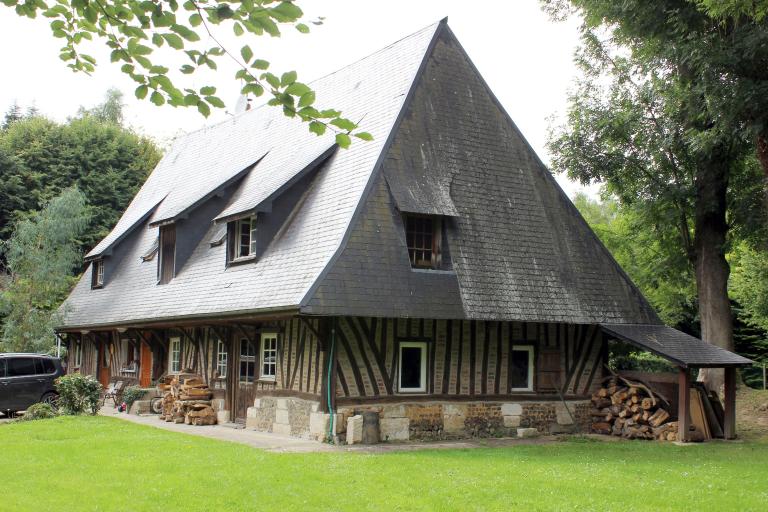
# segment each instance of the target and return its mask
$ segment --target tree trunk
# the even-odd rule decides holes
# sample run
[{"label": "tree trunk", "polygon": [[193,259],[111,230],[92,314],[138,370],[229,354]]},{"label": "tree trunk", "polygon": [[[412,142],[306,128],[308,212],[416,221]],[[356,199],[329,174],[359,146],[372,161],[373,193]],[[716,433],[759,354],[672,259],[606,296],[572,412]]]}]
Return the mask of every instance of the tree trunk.
[{"label": "tree trunk", "polygon": [[[725,146],[717,145],[703,162],[699,163],[696,176],[695,251],[696,256],[695,269],[698,294],[702,339],[705,341],[728,350],[733,350],[733,335],[732,316],[727,287],[730,268],[725,256],[728,227],[726,216],[726,198],[731,160],[730,152]],[[702,369],[698,377],[711,389],[719,391],[723,384],[723,373],[721,369]]]}]

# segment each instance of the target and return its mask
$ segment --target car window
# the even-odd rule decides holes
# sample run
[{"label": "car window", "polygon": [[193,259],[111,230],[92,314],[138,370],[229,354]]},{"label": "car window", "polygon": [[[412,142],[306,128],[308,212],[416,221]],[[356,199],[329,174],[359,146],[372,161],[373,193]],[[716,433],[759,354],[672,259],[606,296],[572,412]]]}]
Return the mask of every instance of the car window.
[{"label": "car window", "polygon": [[0,378],[5,377],[5,370],[6,366],[5,359],[0,359]]},{"label": "car window", "polygon": [[42,362],[43,368],[43,372],[41,373],[47,374],[51,374],[55,372],[55,367],[53,361],[49,359],[41,359],[40,361]]},{"label": "car window", "polygon": [[36,373],[35,362],[35,358],[25,358],[11,358],[7,360],[7,368],[6,372],[8,377],[15,377],[20,376],[33,375]]}]

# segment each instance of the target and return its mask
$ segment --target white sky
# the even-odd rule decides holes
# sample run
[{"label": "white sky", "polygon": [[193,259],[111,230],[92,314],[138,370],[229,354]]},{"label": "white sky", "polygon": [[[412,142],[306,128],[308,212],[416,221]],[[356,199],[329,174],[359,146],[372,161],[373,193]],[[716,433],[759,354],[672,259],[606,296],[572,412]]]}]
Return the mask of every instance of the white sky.
[{"label": "white sky", "polygon": [[[321,26],[313,26],[310,34],[302,35],[289,28],[281,39],[254,38],[250,43],[257,55],[270,61],[275,72],[294,68],[305,82],[333,71],[448,15],[450,26],[496,95],[542,159],[549,162],[545,146],[550,116],[562,116],[566,108],[567,91],[576,72],[571,56],[578,42],[577,22],[554,23],[540,9],[538,0],[488,0],[476,3],[448,0],[390,0],[386,2],[365,0],[298,0],[310,20],[323,15],[326,22]],[[125,93],[127,122],[137,130],[165,143],[175,135],[223,119],[227,114],[218,109],[207,120],[191,109],[159,108],[146,101],[137,101],[133,95],[134,83],[109,61],[107,50],[94,45],[91,53],[100,63],[94,76],[71,72],[57,56],[62,41],[53,38],[45,18],[31,20],[19,17],[10,9],[0,5],[0,44],[5,49],[0,56],[0,111],[4,112],[15,100],[24,108],[33,103],[46,115],[62,121],[76,112],[79,106],[91,106],[100,102],[108,87],[116,87]],[[214,85],[229,109],[234,110],[239,84],[233,77],[235,69],[221,59],[218,72],[196,78],[195,86]],[[570,196],[583,188],[559,175],[558,180]],[[228,30],[220,35],[236,52],[245,39],[229,37]],[[187,57],[171,55],[176,68]]]}]

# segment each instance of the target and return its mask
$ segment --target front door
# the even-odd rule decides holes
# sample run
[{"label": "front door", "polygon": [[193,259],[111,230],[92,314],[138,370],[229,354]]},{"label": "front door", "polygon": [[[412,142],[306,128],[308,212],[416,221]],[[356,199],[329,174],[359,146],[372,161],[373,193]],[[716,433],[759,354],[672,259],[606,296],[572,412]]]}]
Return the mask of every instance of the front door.
[{"label": "front door", "polygon": [[248,408],[253,406],[255,395],[255,381],[257,353],[256,344],[252,341],[246,338],[241,338],[236,342],[237,370],[235,388],[235,418],[237,422],[245,422]]},{"label": "front door", "polygon": [[140,345],[139,370],[140,368],[139,379],[139,383],[142,388],[150,387],[151,383],[152,370],[153,364],[152,351],[147,342],[141,341]]},{"label": "front door", "polygon": [[98,380],[104,388],[108,388],[111,376],[109,360],[110,360],[107,342],[99,342],[97,369],[98,367]]}]

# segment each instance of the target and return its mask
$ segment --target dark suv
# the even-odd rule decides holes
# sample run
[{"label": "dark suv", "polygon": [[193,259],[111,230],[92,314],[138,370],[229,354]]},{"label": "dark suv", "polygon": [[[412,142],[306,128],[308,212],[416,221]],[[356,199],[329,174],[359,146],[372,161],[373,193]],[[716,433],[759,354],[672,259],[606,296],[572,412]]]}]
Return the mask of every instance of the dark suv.
[{"label": "dark suv", "polygon": [[9,414],[25,410],[32,404],[40,402],[55,403],[58,397],[54,384],[55,379],[65,374],[58,358],[40,354],[14,353],[0,353],[0,411]]}]

